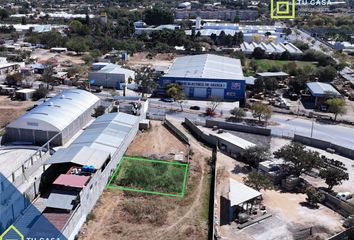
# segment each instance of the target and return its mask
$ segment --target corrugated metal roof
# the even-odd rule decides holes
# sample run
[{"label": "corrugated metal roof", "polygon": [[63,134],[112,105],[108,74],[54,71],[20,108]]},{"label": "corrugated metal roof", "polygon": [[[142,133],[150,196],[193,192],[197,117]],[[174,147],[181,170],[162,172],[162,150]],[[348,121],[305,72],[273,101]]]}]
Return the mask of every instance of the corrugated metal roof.
[{"label": "corrugated metal roof", "polygon": [[338,96],[342,96],[341,95],[331,84],[319,82],[310,82],[312,83],[307,83],[307,86],[313,96],[321,96],[329,94],[333,94]]},{"label": "corrugated metal roof", "polygon": [[94,166],[95,169],[100,169],[109,156],[110,154],[111,153],[84,146],[76,146],[72,147],[71,147],[60,149],[51,156],[46,162],[46,164],[54,164],[70,162],[78,164],[84,166],[84,165],[89,166]]},{"label": "corrugated metal roof", "polygon": [[203,55],[188,56],[176,58],[174,62],[164,77],[171,77],[194,78],[216,79],[237,80],[244,80],[243,72],[240,60],[211,54],[201,54]]},{"label": "corrugated metal roof", "polygon": [[258,76],[265,77],[285,77],[290,75],[284,72],[260,72],[262,73],[257,73]]},{"label": "corrugated metal roof", "polygon": [[15,128],[33,129],[37,129],[36,125],[28,125],[28,122],[35,123],[41,122],[41,129],[38,130],[47,131],[61,131],[63,130],[87,110],[99,101],[99,98],[92,94],[86,91],[77,89],[68,89],[53,97],[49,99],[30,111],[8,125],[8,127]]},{"label": "corrugated metal roof", "polygon": [[138,121],[138,117],[129,114],[121,113],[110,113],[101,116],[94,121],[71,145],[70,147],[74,147],[85,146],[106,152],[107,152],[113,155],[122,144],[132,128]]},{"label": "corrugated metal roof", "polygon": [[83,188],[89,180],[90,178],[89,176],[73,175],[66,174],[62,174],[52,183],[55,185],[59,185],[78,188]]},{"label": "corrugated metal roof", "polygon": [[78,193],[73,191],[53,191],[49,196],[46,202],[46,207],[54,208],[59,209],[72,210],[74,206],[73,201],[77,199],[78,195]]},{"label": "corrugated metal roof", "polygon": [[127,69],[115,64],[108,64],[98,71],[97,71],[98,73],[115,74],[124,74],[131,75],[135,74],[135,72],[131,70]]},{"label": "corrugated metal roof", "polygon": [[229,199],[231,204],[229,205],[233,206],[241,204],[262,195],[263,194],[235,180],[230,178],[229,181]]}]

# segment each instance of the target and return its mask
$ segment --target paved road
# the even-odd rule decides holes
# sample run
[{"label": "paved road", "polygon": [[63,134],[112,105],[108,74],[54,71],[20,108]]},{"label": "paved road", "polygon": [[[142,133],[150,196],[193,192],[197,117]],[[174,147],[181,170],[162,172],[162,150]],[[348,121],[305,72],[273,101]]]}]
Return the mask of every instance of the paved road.
[{"label": "paved road", "polygon": [[307,136],[311,136],[311,129],[313,123],[313,137],[315,138],[324,140],[354,149],[354,128],[346,127],[345,126],[319,123],[311,120],[299,118],[289,118],[289,116],[283,115],[275,115],[270,119],[280,125],[274,126],[269,126],[272,130],[272,134],[283,136],[293,136],[295,132],[302,135]]},{"label": "paved road", "polygon": [[[272,135],[293,137],[295,133],[306,136],[311,136],[311,130],[313,125],[313,131],[312,136],[315,138],[328,141],[347,147],[354,149],[354,128],[341,125],[326,124],[313,121],[309,119],[298,118],[293,116],[288,115],[274,114],[270,121],[276,123],[267,127],[272,129]],[[154,103],[150,107],[149,112],[155,114],[161,115],[165,113],[170,117],[180,120],[184,120],[185,117],[198,122],[203,122],[211,117],[206,117],[202,114],[205,110],[205,106],[200,105],[202,110],[198,111],[191,111],[188,109],[184,112],[171,111],[171,107],[178,110],[178,104],[162,103],[160,104]],[[228,111],[224,110],[224,117],[229,115]],[[211,119],[220,120],[224,120],[216,117]],[[251,113],[247,113],[247,117],[251,117]]]}]

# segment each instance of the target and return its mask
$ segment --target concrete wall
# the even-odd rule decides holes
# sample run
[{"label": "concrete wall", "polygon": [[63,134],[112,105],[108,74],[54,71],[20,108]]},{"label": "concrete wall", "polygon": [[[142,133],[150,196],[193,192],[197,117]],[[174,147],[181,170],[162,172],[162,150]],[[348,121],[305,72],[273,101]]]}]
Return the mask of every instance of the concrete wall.
[{"label": "concrete wall", "polygon": [[217,144],[217,140],[215,137],[208,135],[204,133],[190,120],[186,118],[184,122],[186,126],[192,133],[197,139],[209,145],[214,146]]},{"label": "concrete wall", "polygon": [[210,120],[206,120],[206,127],[210,127],[211,128],[215,126],[219,126],[217,127],[220,128],[228,130],[244,132],[249,133],[262,135],[269,136],[271,135],[271,129],[269,129],[257,127],[242,125],[243,124],[232,123],[220,121]]},{"label": "concrete wall", "polygon": [[330,240],[349,240],[353,239],[354,233],[354,227],[352,227],[348,229],[333,236],[327,239]]},{"label": "concrete wall", "polygon": [[333,208],[333,207],[337,209],[334,209],[345,217],[347,217],[351,215],[354,215],[354,205],[351,204],[345,201],[339,199],[321,190],[320,190],[325,196],[325,204],[328,205]]},{"label": "concrete wall", "polygon": [[176,137],[186,144],[189,145],[189,141],[188,137],[184,134],[172,124],[169,120],[165,119],[164,124]]},{"label": "concrete wall", "polygon": [[295,134],[294,136],[294,140],[295,142],[299,142],[303,144],[322,149],[326,150],[328,148],[334,149],[336,152],[338,154],[351,159],[354,160],[354,150],[352,149],[337,145],[338,144],[333,144],[330,142],[313,138]]}]

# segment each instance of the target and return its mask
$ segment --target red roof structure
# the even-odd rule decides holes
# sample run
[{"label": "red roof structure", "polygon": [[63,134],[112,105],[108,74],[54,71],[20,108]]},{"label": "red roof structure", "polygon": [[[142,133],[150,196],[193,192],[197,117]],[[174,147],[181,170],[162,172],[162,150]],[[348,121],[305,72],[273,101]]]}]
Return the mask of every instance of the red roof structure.
[{"label": "red roof structure", "polygon": [[90,178],[91,177],[87,176],[71,175],[67,174],[61,174],[54,182],[54,183],[52,184],[65,186],[79,188],[83,188],[89,180]]}]

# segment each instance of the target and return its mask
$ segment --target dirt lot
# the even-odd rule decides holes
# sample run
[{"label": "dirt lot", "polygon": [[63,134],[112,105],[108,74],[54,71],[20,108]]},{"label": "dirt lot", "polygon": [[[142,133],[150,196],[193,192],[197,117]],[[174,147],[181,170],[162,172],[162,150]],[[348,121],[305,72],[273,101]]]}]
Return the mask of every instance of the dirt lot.
[{"label": "dirt lot", "polygon": [[148,65],[152,65],[153,67],[160,66],[164,67],[168,67],[170,66],[177,55],[172,53],[161,54],[157,54],[151,58],[147,58],[148,53],[146,52],[139,52],[141,53],[136,53],[132,56],[130,58],[128,62],[128,65],[133,68],[138,67],[140,67]]},{"label": "dirt lot", "polygon": [[64,53],[53,53],[48,50],[44,49],[37,49],[32,53],[32,57],[36,57],[38,62],[45,61],[51,58],[55,58],[58,62],[59,64],[68,61],[70,61],[75,64],[84,64],[84,62],[81,58],[81,56],[69,56],[68,54]]},{"label": "dirt lot", "polygon": [[138,156],[147,157],[153,159],[159,159],[170,160],[174,159],[174,155],[183,152],[184,155],[187,154],[187,147],[181,142],[168,130],[162,126],[160,122],[152,121],[151,124],[151,128],[147,133],[137,135],[133,142],[129,147],[125,155],[132,156]]},{"label": "dirt lot", "polygon": [[[194,139],[191,145],[194,153],[190,164],[189,173],[186,190],[184,198],[169,197],[129,192],[124,192],[117,190],[108,190],[104,192],[92,213],[89,215],[88,220],[82,229],[78,239],[82,240],[103,239],[121,240],[130,239],[147,239],[160,240],[171,239],[175,240],[196,239],[207,239],[207,229],[210,182],[208,176],[209,168],[206,158],[211,156],[210,150],[200,146]],[[147,156],[154,154],[161,156],[167,156],[174,151],[180,151],[184,146],[159,123],[154,122],[152,130],[144,133],[140,133],[130,147],[127,153],[142,156]],[[180,124],[178,127],[184,130]]]},{"label": "dirt lot", "polygon": [[23,114],[26,110],[34,105],[34,102],[30,101],[11,101],[11,99],[6,96],[0,96],[0,128],[1,128],[5,126],[9,123],[17,118]]},{"label": "dirt lot", "polygon": [[[238,230],[235,223],[218,227],[219,234],[226,239],[235,239],[235,235],[240,240],[251,240],[255,239],[259,240],[288,239],[293,239],[294,234],[301,230],[312,226],[314,234],[322,239],[326,239],[334,234],[343,230],[342,223],[342,218],[339,214],[324,206],[320,205],[319,209],[310,209],[300,204],[306,201],[306,194],[285,193],[278,190],[262,191],[263,197],[263,203],[267,208],[268,213],[272,213],[272,217],[261,222],[250,226],[242,230]],[[235,165],[239,167],[237,169],[241,169],[245,164],[226,158],[218,158],[217,167],[218,171],[217,178],[217,192],[218,206],[220,206],[220,195],[228,192],[228,179],[232,178],[242,183],[243,177],[247,176],[247,171],[235,171]],[[289,142],[287,140],[277,139],[272,139],[271,144],[272,151]],[[216,219],[221,219],[218,214]],[[216,213],[219,213],[219,208]]]}]

